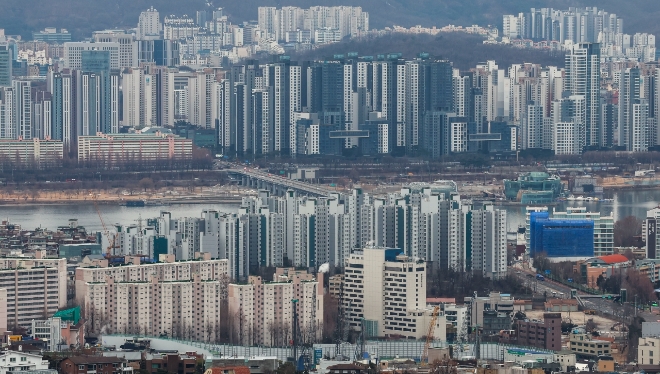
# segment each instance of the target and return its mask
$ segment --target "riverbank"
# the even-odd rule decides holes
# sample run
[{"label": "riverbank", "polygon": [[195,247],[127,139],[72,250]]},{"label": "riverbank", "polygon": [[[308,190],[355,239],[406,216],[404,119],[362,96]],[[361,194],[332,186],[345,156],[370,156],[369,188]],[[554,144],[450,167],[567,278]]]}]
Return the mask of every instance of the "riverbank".
[{"label": "riverbank", "polygon": [[0,206],[27,205],[41,206],[46,205],[56,206],[61,205],[91,205],[95,204],[104,205],[117,205],[122,206],[131,203],[143,202],[147,206],[163,206],[179,204],[240,204],[242,197],[256,194],[256,190],[246,189],[238,189],[234,186],[175,188],[164,191],[143,191],[139,192],[122,190],[107,191],[103,190],[93,190],[39,191],[32,190],[26,191],[3,191],[0,195]]}]

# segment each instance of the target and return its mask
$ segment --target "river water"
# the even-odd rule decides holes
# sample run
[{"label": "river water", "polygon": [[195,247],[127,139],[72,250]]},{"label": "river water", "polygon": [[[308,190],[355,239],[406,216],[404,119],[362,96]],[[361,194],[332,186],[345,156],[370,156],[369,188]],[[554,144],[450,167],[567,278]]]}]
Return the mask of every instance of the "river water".
[{"label": "river water", "polygon": [[[101,222],[92,203],[82,203],[75,205],[35,205],[13,206],[0,206],[0,220],[8,219],[13,223],[19,224],[25,229],[31,229],[41,227],[53,230],[60,226],[67,225],[69,219],[78,219],[78,223],[92,232],[102,230]],[[658,190],[642,190],[634,191],[630,190],[615,192],[605,196],[609,198],[614,198],[614,202],[590,202],[564,201],[550,208],[559,211],[565,211],[567,207],[578,206],[584,206],[589,211],[599,211],[604,215],[614,214],[615,221],[629,215],[633,215],[641,219],[646,218],[646,211],[660,204],[660,189]],[[140,218],[144,220],[158,216],[161,210],[170,211],[173,217],[198,217],[203,209],[214,209],[224,212],[235,212],[239,205],[225,204],[179,204],[181,205],[135,207],[128,207],[116,205],[100,205],[104,221],[109,226],[118,223],[128,225],[137,222]],[[517,227],[525,222],[525,207],[517,205],[509,205],[501,207],[508,212],[508,231],[515,231]]]}]

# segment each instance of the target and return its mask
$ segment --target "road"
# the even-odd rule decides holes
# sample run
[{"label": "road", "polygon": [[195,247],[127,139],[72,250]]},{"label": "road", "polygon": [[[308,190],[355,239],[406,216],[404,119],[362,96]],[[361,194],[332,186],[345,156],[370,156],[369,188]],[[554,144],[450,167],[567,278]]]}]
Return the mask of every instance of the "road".
[{"label": "road", "polygon": [[[635,315],[635,307],[629,304],[620,304],[611,300],[596,298],[580,298],[585,309],[591,309],[610,318],[627,323],[631,323],[631,317]],[[551,296],[555,292],[557,297],[570,298],[571,288],[562,284],[550,280],[538,281],[535,276],[535,273],[529,271],[511,268],[510,273],[520,279],[523,284],[538,294],[545,294]],[[638,310],[636,314],[648,322],[660,320],[660,316],[651,313],[647,311]]]}]

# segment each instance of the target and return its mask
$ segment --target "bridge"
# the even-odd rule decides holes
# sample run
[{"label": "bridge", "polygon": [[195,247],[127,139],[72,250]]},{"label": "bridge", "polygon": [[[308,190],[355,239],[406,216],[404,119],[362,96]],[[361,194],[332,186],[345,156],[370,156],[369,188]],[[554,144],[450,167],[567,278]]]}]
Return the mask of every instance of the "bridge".
[{"label": "bridge", "polygon": [[250,187],[261,190],[268,190],[274,195],[284,195],[287,190],[293,190],[300,194],[315,197],[327,197],[334,191],[327,189],[319,185],[315,185],[304,182],[289,179],[285,177],[274,175],[254,169],[246,168],[241,169],[235,168],[226,170],[229,175],[239,181],[242,186]]}]

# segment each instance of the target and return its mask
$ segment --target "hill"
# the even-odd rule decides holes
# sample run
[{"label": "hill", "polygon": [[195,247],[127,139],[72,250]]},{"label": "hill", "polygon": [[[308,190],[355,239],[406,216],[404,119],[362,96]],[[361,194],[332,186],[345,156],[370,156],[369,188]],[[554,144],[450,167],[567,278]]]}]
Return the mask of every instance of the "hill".
[{"label": "hill", "polygon": [[461,33],[444,33],[436,36],[424,34],[395,34],[374,38],[358,40],[348,40],[344,42],[329,45],[317,49],[291,56],[295,60],[311,60],[328,58],[336,54],[345,54],[349,52],[356,52],[362,56],[375,56],[379,54],[396,53],[401,53],[403,58],[414,58],[421,52],[425,52],[435,57],[451,61],[455,67],[464,71],[474,67],[479,63],[489,60],[495,60],[500,68],[505,68],[511,65],[525,62],[538,63],[546,66],[550,65],[564,67],[564,54],[551,54],[540,50],[520,49],[504,45],[484,45],[482,36]]},{"label": "hill", "polygon": [[[503,14],[513,14],[529,11],[529,7],[552,7],[556,9],[566,9],[570,6],[596,6],[623,17],[625,32],[650,32],[660,35],[660,8],[656,0],[600,0],[596,1],[578,0],[320,0],[316,1],[302,0],[209,0],[216,7],[224,7],[234,23],[257,19],[257,6],[272,6],[349,5],[360,6],[369,13],[372,28],[380,28],[395,24],[407,27],[418,24],[427,26],[453,24],[465,26],[475,24],[484,25],[491,24],[501,26]],[[77,39],[89,36],[90,31],[111,27],[136,25],[139,12],[151,6],[156,7],[162,14],[191,14],[205,7],[206,0],[114,0],[110,1],[94,0],[59,0],[53,1],[31,0],[4,0],[0,6],[0,28],[5,28],[8,34],[21,34],[27,37],[32,32],[47,26],[64,27],[72,31]]]}]

